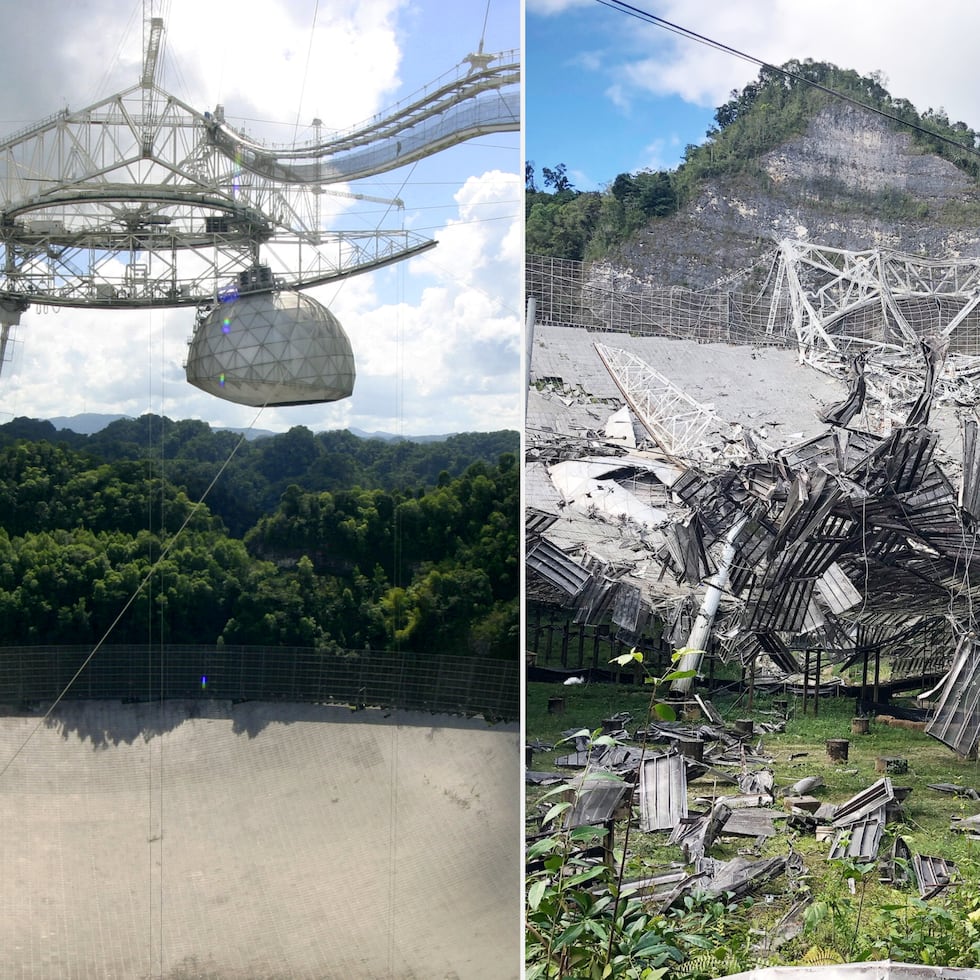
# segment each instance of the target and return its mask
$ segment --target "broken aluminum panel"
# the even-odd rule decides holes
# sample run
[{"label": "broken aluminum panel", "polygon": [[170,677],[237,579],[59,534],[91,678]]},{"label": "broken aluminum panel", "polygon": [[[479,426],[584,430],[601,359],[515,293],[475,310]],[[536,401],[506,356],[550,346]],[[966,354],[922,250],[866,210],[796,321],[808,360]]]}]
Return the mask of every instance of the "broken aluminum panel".
[{"label": "broken aluminum panel", "polygon": [[947,783],[937,783],[935,784],[927,784],[927,788],[929,788],[939,792],[956,796],[966,797],[975,800],[980,800],[980,793],[975,789],[971,787],[965,787],[957,784]]},{"label": "broken aluminum panel", "polygon": [[980,521],[980,439],[978,439],[978,430],[980,424],[976,418],[964,418],[961,423],[962,441],[962,472],[957,505],[976,522]]},{"label": "broken aluminum panel", "polygon": [[[786,814],[777,814],[770,808],[763,806],[755,806],[741,807],[733,806],[731,814],[724,826],[724,834],[749,837],[757,839],[761,837],[767,838],[774,836],[776,832],[774,820],[781,817],[785,818]],[[731,804],[733,800],[726,798],[726,803]]]},{"label": "broken aluminum panel", "polygon": [[593,577],[582,565],[545,539],[539,539],[528,547],[525,560],[528,567],[568,596],[574,596],[580,593]]},{"label": "broken aluminum panel", "polygon": [[939,857],[933,857],[917,854],[912,854],[912,864],[921,898],[926,899],[933,897],[952,884],[956,873],[956,865]]},{"label": "broken aluminum panel", "polygon": [[741,774],[738,778],[738,784],[742,794],[755,794],[767,798],[770,802],[774,802],[774,775],[771,769],[763,769]]},{"label": "broken aluminum panel", "polygon": [[651,528],[664,524],[668,518],[667,512],[644,503],[630,491],[613,479],[600,479],[604,475],[622,469],[618,461],[614,463],[582,460],[565,460],[548,468],[548,473],[566,503],[590,515],[604,516],[613,520],[628,519]]},{"label": "broken aluminum panel", "polygon": [[605,425],[604,434],[607,440],[623,445],[629,448],[637,448],[637,437],[634,427],[633,417],[628,407],[624,405],[609,417]]},{"label": "broken aluminum panel", "polygon": [[616,584],[615,597],[611,619],[612,623],[630,632],[637,632],[640,614],[642,607],[641,592],[638,587],[625,582],[621,582]]},{"label": "broken aluminum panel", "polygon": [[817,593],[829,611],[835,614],[839,614],[862,602],[863,596],[837,562],[831,564],[817,580],[815,586]]},{"label": "broken aluminum panel", "polygon": [[980,645],[966,636],[961,639],[955,658],[953,667],[949,674],[932,718],[926,723],[925,732],[948,746],[961,755],[967,756],[974,750],[980,731],[980,715],[977,710],[980,699]]},{"label": "broken aluminum panel", "polygon": [[698,584],[714,573],[715,568],[708,554],[701,525],[696,514],[684,522],[670,524],[664,531],[665,542],[662,550],[675,570],[678,580],[694,585]]},{"label": "broken aluminum panel", "polygon": [[712,724],[722,726],[724,725],[724,719],[710,700],[703,698],[700,694],[695,694],[693,698],[703,714]]},{"label": "broken aluminum panel", "polygon": [[744,613],[744,623],[747,628],[759,632],[783,632],[802,633],[814,587],[814,580],[784,580],[771,585],[755,584],[750,592]]},{"label": "broken aluminum panel", "polygon": [[862,791],[836,808],[833,822],[834,828],[846,827],[864,819],[895,799],[893,788],[890,778],[886,776],[876,782],[866,790]]},{"label": "broken aluminum panel", "polygon": [[851,387],[846,399],[831,406],[819,413],[818,417],[824,422],[830,425],[843,427],[848,425],[855,416],[861,412],[867,392],[867,386],[864,376],[865,361],[867,356],[867,352],[862,352],[851,361]]},{"label": "broken aluminum panel", "polygon": [[[734,902],[746,896],[761,889],[777,877],[787,871],[788,858],[784,855],[762,859],[754,860],[738,857],[726,862],[716,861],[704,862],[704,867],[710,870],[711,877],[699,885],[699,889],[712,897],[730,893]],[[697,869],[701,871],[701,862],[697,862]]]},{"label": "broken aluminum panel", "polygon": [[705,856],[707,851],[724,827],[732,812],[724,801],[718,801],[710,810],[703,814],[682,817],[675,826],[667,843],[679,845],[687,861],[692,862]]},{"label": "broken aluminum panel", "polygon": [[684,867],[679,865],[673,865],[658,873],[645,878],[623,881],[622,896],[639,897],[660,900],[672,895],[678,885],[689,882],[692,877]]},{"label": "broken aluminum panel", "polygon": [[839,828],[832,844],[829,856],[829,860],[841,860],[847,858],[855,860],[871,861],[877,858],[885,823],[885,807],[880,807],[870,815]]},{"label": "broken aluminum panel", "polygon": [[558,519],[557,515],[551,514],[534,507],[527,507],[525,513],[525,533],[529,538],[533,536],[541,534],[555,523]]},{"label": "broken aluminum panel", "polygon": [[572,829],[582,826],[602,825],[613,818],[624,797],[631,789],[630,784],[609,773],[593,771],[577,777],[573,784],[573,806],[564,812],[563,829]]},{"label": "broken aluminum panel", "polygon": [[687,816],[687,776],[684,758],[675,752],[646,758],[641,762],[639,780],[640,830],[645,832],[673,830],[682,818]]}]

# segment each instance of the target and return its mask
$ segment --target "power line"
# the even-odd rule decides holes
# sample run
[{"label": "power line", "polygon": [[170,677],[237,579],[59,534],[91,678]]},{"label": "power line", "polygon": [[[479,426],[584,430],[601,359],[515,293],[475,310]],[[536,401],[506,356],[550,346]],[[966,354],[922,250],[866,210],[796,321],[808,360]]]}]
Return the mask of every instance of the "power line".
[{"label": "power line", "polygon": [[833,89],[803,75],[769,63],[752,55],[671,22],[619,0],[597,0],[600,4],[707,46],[788,78],[803,83],[843,101],[888,119],[912,130],[961,150],[980,156],[980,150],[973,146],[961,142],[902,118],[879,107],[872,105]]}]

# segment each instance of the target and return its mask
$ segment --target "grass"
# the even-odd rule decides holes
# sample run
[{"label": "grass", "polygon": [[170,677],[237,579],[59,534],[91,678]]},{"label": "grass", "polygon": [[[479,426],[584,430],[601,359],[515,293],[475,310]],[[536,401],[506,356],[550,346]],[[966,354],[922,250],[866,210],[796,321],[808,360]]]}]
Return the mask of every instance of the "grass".
[{"label": "grass", "polygon": [[[950,817],[980,813],[980,802],[928,789],[929,783],[948,783],[980,789],[980,762],[963,759],[923,732],[894,727],[872,720],[867,734],[852,734],[851,725],[856,703],[850,698],[822,698],[816,718],[811,700],[804,716],[801,697],[790,697],[785,731],[758,735],[749,740],[753,747],[761,738],[763,755],[770,758],[777,787],[788,787],[805,776],[820,775],[825,784],[812,793],[822,801],[840,804],[883,777],[875,762],[883,756],[908,760],[908,773],[890,776],[894,786],[912,787],[904,808],[904,822],[888,825],[878,855],[889,853],[896,836],[901,835],[912,852],[956,862],[964,886],[948,890],[929,907],[956,910],[968,894],[980,902],[980,845],[963,834],[950,832]],[[781,830],[758,851],[760,857],[786,853],[789,848],[802,856],[808,870],[802,886],[809,905],[831,908],[836,914],[780,949],[778,962],[791,963],[814,944],[834,947],[846,959],[884,927],[889,915],[924,915],[911,896],[878,881],[877,868],[858,881],[853,897],[849,895],[847,879],[854,871],[828,860],[830,844],[811,835]],[[530,769],[555,770],[554,758],[571,750],[568,744],[557,744],[566,730],[598,729],[603,719],[625,710],[633,716],[629,731],[646,723],[650,688],[609,684],[565,685],[531,683],[527,684],[526,729],[528,741],[538,740],[556,746],[552,751],[535,751]],[[770,896],[758,896],[745,928],[747,944],[773,934],[780,920],[801,896],[783,877],[773,884]],[[666,844],[666,834],[640,834],[634,825],[629,838],[626,877],[650,875],[656,866],[684,860],[678,847]],[[745,700],[719,696],[713,703],[730,725],[735,719],[752,718],[757,727],[776,718],[771,694],[755,697],[752,711],[747,711]],[[711,856],[727,860],[754,843],[746,838],[730,838],[712,846]],[[732,792],[731,787],[718,787],[704,778],[689,783],[689,800]],[[835,762],[827,756],[826,741],[843,738],[849,741],[847,761]],[[543,791],[527,788],[529,830],[533,830],[537,801]],[[564,698],[562,713],[548,712],[551,698]],[[623,841],[624,822],[616,828],[616,841]]]}]

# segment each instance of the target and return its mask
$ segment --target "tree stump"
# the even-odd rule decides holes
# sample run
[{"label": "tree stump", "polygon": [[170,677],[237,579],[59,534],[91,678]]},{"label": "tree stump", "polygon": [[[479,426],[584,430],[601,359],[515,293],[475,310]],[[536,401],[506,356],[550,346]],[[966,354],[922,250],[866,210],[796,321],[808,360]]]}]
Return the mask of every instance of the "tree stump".
[{"label": "tree stump", "polygon": [[754,728],[754,724],[753,719],[737,719],[734,723],[734,729],[737,734],[749,736],[753,734]]},{"label": "tree stump", "polygon": [[854,717],[851,722],[851,730],[852,734],[869,734],[869,719],[866,717]]},{"label": "tree stump", "polygon": [[560,714],[564,713],[565,705],[565,701],[564,697],[553,696],[548,698],[547,712],[550,714]]},{"label": "tree stump", "polygon": [[831,761],[847,761],[849,749],[849,740],[841,739],[831,739],[826,741],[826,749],[828,757]]}]

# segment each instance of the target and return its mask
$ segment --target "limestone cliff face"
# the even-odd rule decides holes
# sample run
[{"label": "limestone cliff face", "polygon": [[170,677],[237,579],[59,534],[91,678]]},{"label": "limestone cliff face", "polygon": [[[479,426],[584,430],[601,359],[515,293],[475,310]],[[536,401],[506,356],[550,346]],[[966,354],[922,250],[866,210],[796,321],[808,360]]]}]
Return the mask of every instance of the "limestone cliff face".
[{"label": "limestone cliff face", "polygon": [[896,130],[882,117],[844,103],[827,107],[814,117],[804,135],[763,156],[752,169],[736,176],[706,183],[698,196],[682,213],[653,222],[622,248],[612,262],[621,269],[658,284],[699,288],[709,286],[743,269],[762,263],[776,241],[790,237],[853,250],[881,247],[939,257],[980,255],[980,188],[953,164],[915,148],[909,135]]}]

